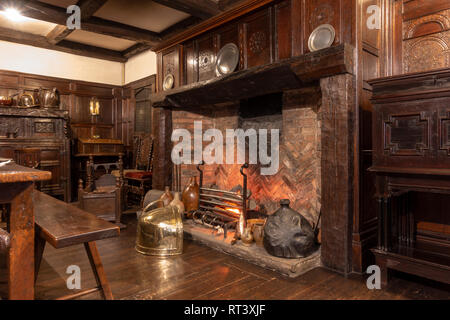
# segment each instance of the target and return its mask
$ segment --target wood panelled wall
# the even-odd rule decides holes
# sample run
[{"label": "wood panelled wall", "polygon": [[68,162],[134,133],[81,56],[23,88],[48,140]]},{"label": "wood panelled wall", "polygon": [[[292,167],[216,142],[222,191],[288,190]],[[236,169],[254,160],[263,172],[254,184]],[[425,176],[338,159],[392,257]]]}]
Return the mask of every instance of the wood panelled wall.
[{"label": "wood panelled wall", "polygon": [[[375,192],[374,175],[366,170],[372,165],[372,105],[370,101],[372,94],[372,88],[367,84],[367,80],[388,76],[450,67],[450,1],[446,0],[361,0],[360,12],[358,21],[360,33],[358,42],[359,62],[358,86],[359,104],[359,208],[355,209],[352,241],[353,253],[352,262],[354,272],[364,272],[367,266],[373,262],[371,253],[367,250],[376,244],[376,225],[377,219],[375,210],[376,206],[373,196]],[[367,9],[371,6],[379,6],[381,15],[380,29],[369,29],[367,22],[375,12]],[[433,201],[429,201],[428,195],[415,194],[415,203],[426,203],[429,208],[433,208]],[[442,216],[442,202],[438,202],[433,197],[436,208],[430,211],[436,212],[436,216]],[[431,220],[442,221],[446,220],[435,217]]]},{"label": "wood panelled wall", "polygon": [[398,39],[395,43],[393,49],[393,56],[394,74],[398,74],[427,71],[435,69],[450,67],[450,1],[446,0],[397,0],[395,3],[395,13],[393,35],[394,39]]},{"label": "wood panelled wall", "polygon": [[[92,137],[93,133],[98,134],[103,138],[117,138],[122,140],[126,146],[132,146],[132,137],[134,133],[134,105],[130,96],[123,94],[123,87],[117,86],[57,78],[0,70],[0,95],[11,95],[19,92],[25,92],[32,93],[36,88],[51,89],[55,87],[59,90],[61,101],[60,109],[68,111],[69,113],[72,135],[73,139],[88,137]],[[100,116],[93,118],[89,113],[89,99],[94,96],[99,99],[101,106]]]},{"label": "wood panelled wall", "polygon": [[355,12],[354,0],[286,0],[282,1],[247,1],[248,5],[234,11],[220,18],[208,20],[205,24],[201,24],[196,28],[181,34],[173,42],[169,42],[156,49],[158,53],[158,91],[162,91],[162,83],[165,76],[169,74],[174,75],[175,81],[174,87],[211,79],[216,77],[215,66],[215,58],[220,49],[227,43],[233,43],[238,46],[240,53],[239,70],[266,64],[308,53],[308,38],[312,31],[321,24],[330,24],[336,29],[336,37],[333,45],[345,43],[355,44],[354,20]]}]

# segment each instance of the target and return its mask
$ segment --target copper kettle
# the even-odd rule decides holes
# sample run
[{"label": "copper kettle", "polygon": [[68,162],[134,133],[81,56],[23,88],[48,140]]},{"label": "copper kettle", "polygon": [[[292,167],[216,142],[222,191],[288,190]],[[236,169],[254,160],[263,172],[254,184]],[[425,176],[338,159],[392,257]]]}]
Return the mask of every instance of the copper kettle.
[{"label": "copper kettle", "polygon": [[59,92],[57,88],[53,88],[52,90],[47,90],[40,88],[39,91],[39,102],[42,107],[55,107],[59,106],[60,102],[60,97]]}]

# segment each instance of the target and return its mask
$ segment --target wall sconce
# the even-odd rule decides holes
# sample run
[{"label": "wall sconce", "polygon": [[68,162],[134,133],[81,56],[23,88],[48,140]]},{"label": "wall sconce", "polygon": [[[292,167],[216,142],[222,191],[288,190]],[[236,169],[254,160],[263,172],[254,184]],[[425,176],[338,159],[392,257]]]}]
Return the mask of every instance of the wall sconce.
[{"label": "wall sconce", "polygon": [[96,116],[100,115],[100,105],[99,101],[96,97],[92,97],[90,100],[90,113],[92,116]]}]

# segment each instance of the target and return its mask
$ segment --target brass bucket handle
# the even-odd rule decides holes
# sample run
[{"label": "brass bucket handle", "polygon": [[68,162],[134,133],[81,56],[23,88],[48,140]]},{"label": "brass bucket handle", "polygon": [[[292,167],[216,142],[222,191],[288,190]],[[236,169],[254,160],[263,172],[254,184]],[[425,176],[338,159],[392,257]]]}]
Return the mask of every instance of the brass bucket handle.
[{"label": "brass bucket handle", "polygon": [[149,208],[155,204],[159,202],[163,202],[163,200],[159,199],[157,200],[156,200],[148,204],[147,205],[143,210],[143,213],[148,211]]}]

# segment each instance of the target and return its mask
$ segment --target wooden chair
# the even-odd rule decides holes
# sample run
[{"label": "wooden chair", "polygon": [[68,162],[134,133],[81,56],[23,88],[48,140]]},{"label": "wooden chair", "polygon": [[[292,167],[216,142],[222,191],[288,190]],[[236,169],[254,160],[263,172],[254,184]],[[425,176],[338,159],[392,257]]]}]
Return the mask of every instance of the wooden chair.
[{"label": "wooden chair", "polygon": [[[138,199],[140,208],[142,206],[146,192],[152,188],[152,166],[153,158],[154,138],[149,134],[144,135],[136,135],[134,138],[134,143],[135,157],[133,162],[134,169],[124,169],[124,190],[127,203],[132,203],[133,197]],[[112,174],[118,176],[118,172],[113,170]]]},{"label": "wooden chair", "polygon": [[84,245],[93,272],[97,283],[97,287],[80,291],[73,294],[58,298],[58,300],[65,300],[75,298],[95,292],[100,291],[104,299],[113,300],[113,296],[107,279],[95,241],[118,236],[121,233],[118,227],[74,206],[35,190],[33,200],[34,204],[36,232],[35,235],[35,281],[36,281],[46,243],[47,242],[57,249],[82,244]]},{"label": "wooden chair", "polygon": [[120,223],[123,207],[123,165],[122,158],[120,155],[118,164],[119,166],[119,173],[118,177],[111,174],[105,174],[96,180],[94,182],[94,162],[90,159],[87,163],[87,176],[86,187],[83,187],[83,182],[80,178],[79,183],[78,191],[79,207],[99,217],[108,221],[113,221],[122,228],[126,226]]}]

